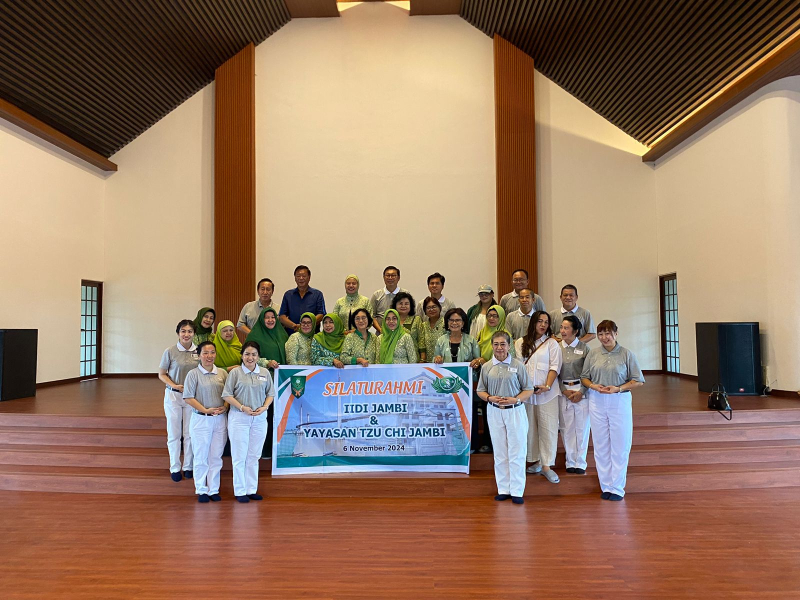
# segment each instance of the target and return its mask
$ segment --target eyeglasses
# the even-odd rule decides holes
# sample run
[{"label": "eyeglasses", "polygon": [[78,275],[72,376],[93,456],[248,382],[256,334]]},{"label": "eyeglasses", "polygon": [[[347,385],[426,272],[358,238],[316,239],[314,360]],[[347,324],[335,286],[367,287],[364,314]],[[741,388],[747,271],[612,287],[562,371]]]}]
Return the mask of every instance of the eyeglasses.
[{"label": "eyeglasses", "polygon": [[439,308],[435,305],[431,304],[427,306],[426,311],[434,310],[438,310]]},{"label": "eyeglasses", "polygon": [[448,322],[454,324],[463,323],[463,319],[459,318],[457,319],[449,319]]},{"label": "eyeglasses", "polygon": [[512,282],[517,283],[519,283],[527,281],[527,279],[521,278],[516,278],[512,279]]}]

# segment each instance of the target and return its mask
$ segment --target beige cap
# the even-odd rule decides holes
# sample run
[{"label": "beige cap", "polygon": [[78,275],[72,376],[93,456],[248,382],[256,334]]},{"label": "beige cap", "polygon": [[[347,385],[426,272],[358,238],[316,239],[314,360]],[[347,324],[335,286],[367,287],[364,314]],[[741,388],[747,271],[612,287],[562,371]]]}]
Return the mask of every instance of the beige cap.
[{"label": "beige cap", "polygon": [[477,294],[484,293],[492,293],[494,292],[493,288],[489,285],[488,284],[484,284],[479,287]]}]

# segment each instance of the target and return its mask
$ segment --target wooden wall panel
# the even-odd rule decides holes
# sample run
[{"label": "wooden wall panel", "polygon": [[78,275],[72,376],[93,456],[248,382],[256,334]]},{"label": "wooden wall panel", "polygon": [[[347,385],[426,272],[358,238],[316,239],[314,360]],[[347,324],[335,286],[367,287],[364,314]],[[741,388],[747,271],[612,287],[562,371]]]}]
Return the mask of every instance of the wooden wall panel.
[{"label": "wooden wall panel", "polygon": [[215,75],[215,149],[214,278],[214,305],[218,320],[227,319],[235,322],[244,303],[252,300],[255,280],[255,46],[251,43],[217,69]]},{"label": "wooden wall panel", "polygon": [[496,166],[497,250],[497,281],[500,295],[511,291],[511,274],[514,269],[521,268],[527,269],[530,275],[530,287],[536,292],[538,287],[536,213],[535,194],[535,127],[534,104],[534,64],[532,58],[499,36],[494,35],[494,46]]},{"label": "wooden wall panel", "polygon": [[283,0],[291,18],[314,18],[339,17],[340,15],[336,0]]},{"label": "wooden wall panel", "polygon": [[462,0],[411,0],[410,5],[410,16],[437,15],[457,15],[461,13],[462,4]]}]

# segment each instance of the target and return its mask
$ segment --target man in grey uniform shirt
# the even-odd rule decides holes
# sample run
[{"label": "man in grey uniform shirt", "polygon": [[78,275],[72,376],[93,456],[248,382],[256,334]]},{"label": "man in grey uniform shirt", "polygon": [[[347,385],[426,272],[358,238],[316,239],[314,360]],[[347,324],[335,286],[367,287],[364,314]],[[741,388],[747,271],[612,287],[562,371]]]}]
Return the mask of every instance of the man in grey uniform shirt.
[{"label": "man in grey uniform shirt", "polygon": [[580,322],[582,327],[580,341],[586,344],[596,338],[596,327],[592,317],[589,311],[577,305],[578,295],[577,289],[574,285],[568,284],[562,288],[560,297],[562,304],[562,308],[550,312],[551,322],[551,330],[554,335],[558,335],[564,317],[570,315],[576,316]]},{"label": "man in grey uniform shirt", "polygon": [[241,311],[237,324],[237,328],[245,335],[249,334],[256,322],[263,309],[272,306],[272,296],[274,292],[274,284],[269,278],[265,278],[258,281],[257,289],[258,299],[246,304]]},{"label": "man in grey uniform shirt", "polygon": [[[440,306],[440,310],[442,317],[449,310],[456,307],[454,302],[450,299],[445,297],[443,293],[443,289],[445,284],[445,277],[441,273],[437,272],[428,276],[427,281],[427,285],[430,296],[438,301]],[[425,312],[423,306],[424,299],[420,299],[417,305],[416,314],[425,319]]]},{"label": "man in grey uniform shirt", "polygon": [[374,319],[373,326],[380,335],[383,322],[383,318],[386,311],[391,307],[392,301],[397,293],[404,292],[408,293],[408,290],[399,287],[400,273],[399,268],[390,265],[384,269],[383,276],[385,287],[374,292],[370,299],[370,311]]},{"label": "man in grey uniform shirt", "polygon": [[[524,289],[529,289],[529,275],[526,269],[519,269],[513,272],[512,279],[513,291],[503,296],[500,301],[500,305],[506,312],[506,316],[519,308],[519,292]],[[543,299],[537,294],[533,292],[533,310],[547,311]]]},{"label": "man in grey uniform shirt", "polygon": [[526,288],[519,291],[519,309],[507,314],[506,321],[506,329],[511,333],[514,340],[524,337],[528,330],[531,318],[536,311],[533,309],[533,299],[534,293],[529,289]]}]

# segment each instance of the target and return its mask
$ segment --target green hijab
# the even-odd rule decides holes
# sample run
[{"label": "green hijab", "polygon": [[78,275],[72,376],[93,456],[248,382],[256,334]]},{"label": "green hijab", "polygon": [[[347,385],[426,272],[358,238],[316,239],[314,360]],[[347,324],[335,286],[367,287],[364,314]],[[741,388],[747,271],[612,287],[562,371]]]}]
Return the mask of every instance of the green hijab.
[{"label": "green hijab", "polygon": [[355,274],[351,274],[346,277],[345,282],[351,278],[355,279],[358,283],[358,286],[355,293],[351,294],[347,293],[346,288],[345,290],[347,299],[353,300],[357,299],[360,295],[359,291],[360,289],[360,280]]},{"label": "green hijab", "polygon": [[196,317],[193,322],[195,327],[195,335],[199,335],[210,334],[213,330],[213,323],[211,328],[202,326],[202,320],[205,313],[210,312],[214,314],[214,318],[216,319],[216,315],[214,309],[210,307],[204,307],[199,310]]},{"label": "green hijab", "polygon": [[344,337],[343,333],[344,329],[342,321],[338,315],[329,313],[323,317],[323,328],[325,319],[330,318],[334,324],[334,328],[333,332],[329,334],[324,332],[324,329],[313,337],[319,344],[328,350],[338,354],[341,353]]},{"label": "green hijab", "polygon": [[[403,335],[409,335],[407,330],[400,324],[399,314],[397,310],[393,309],[388,309],[384,316],[384,325],[382,329],[381,342],[379,353],[379,364],[392,364],[395,350],[397,344]],[[396,329],[392,332],[385,324],[385,318],[389,313],[393,313],[397,317],[398,323]]]},{"label": "green hijab", "polygon": [[[267,307],[262,310],[257,321],[245,341],[254,341],[258,343],[260,350],[260,358],[264,358],[268,360],[274,360],[280,364],[286,364],[285,344],[288,339],[288,334],[278,320],[278,316],[276,310],[272,307]],[[267,312],[272,312],[276,318],[276,326],[272,329],[268,329],[264,323],[264,319]]]},{"label": "green hijab", "polygon": [[490,327],[488,324],[488,311],[487,312],[487,323],[479,334],[477,340],[482,358],[488,361],[492,359],[493,353],[491,340],[494,333],[498,331],[505,331],[506,315],[505,311],[500,305],[492,305],[488,310],[496,310],[499,317],[499,322],[497,327]]},{"label": "green hijab", "polygon": [[[214,343],[216,350],[216,358],[214,364],[218,367],[227,369],[229,367],[241,365],[242,353],[242,345],[235,333],[235,327],[232,321],[224,320],[217,325],[217,333],[214,339]],[[230,343],[226,342],[221,335],[221,330],[227,326],[234,327],[234,336]]]},{"label": "green hijab", "polygon": [[316,324],[316,315],[310,312],[306,312],[301,315],[300,322],[305,317],[309,317],[312,322],[312,327],[311,331],[307,334],[303,333],[301,329],[298,329],[298,332],[305,337],[310,338],[314,336],[314,331]]}]

